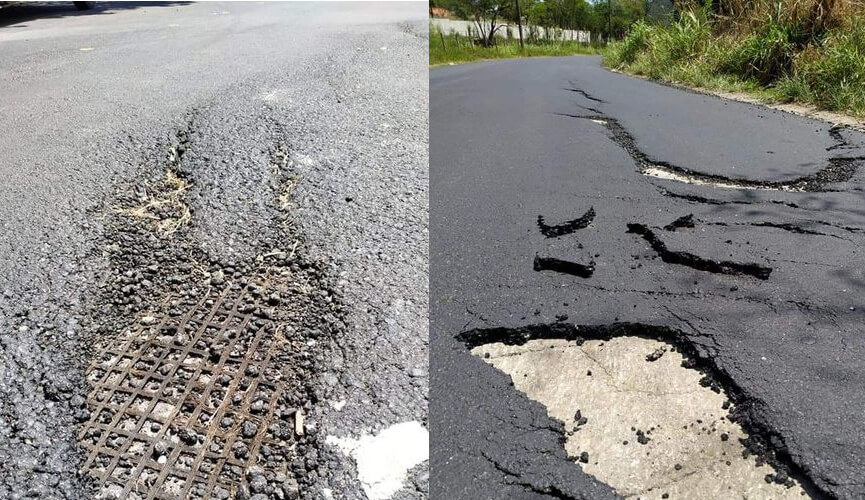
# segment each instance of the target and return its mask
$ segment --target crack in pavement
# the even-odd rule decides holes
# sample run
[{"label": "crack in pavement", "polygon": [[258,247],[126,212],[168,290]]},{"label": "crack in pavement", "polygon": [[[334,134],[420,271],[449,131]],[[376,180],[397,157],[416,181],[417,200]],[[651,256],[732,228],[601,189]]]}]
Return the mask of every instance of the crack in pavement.
[{"label": "crack in pavement", "polygon": [[606,103],[606,101],[599,98],[595,97],[589,93],[581,89],[576,87],[568,88],[562,89],[569,91],[577,93],[581,95],[585,98],[592,101],[600,103]]},{"label": "crack in pavement", "polygon": [[[696,195],[677,193],[658,187],[661,194],[667,197],[678,199],[682,199],[689,202],[702,204],[717,205],[739,204],[744,205],[758,205],[762,203],[767,203],[784,206],[798,210],[819,212],[823,212],[825,209],[804,207],[796,203],[777,200],[720,200]],[[808,220],[807,222],[823,225],[835,228],[851,233],[858,234],[865,233],[865,228],[857,227],[819,220]],[[732,223],[735,225],[743,225],[751,223]],[[829,234],[824,234],[827,236],[838,236]]]},{"label": "crack in pavement", "polygon": [[497,470],[501,472],[507,477],[512,479],[514,484],[520,485],[533,492],[545,495],[562,500],[585,500],[585,497],[577,497],[567,494],[552,484],[539,485],[534,482],[524,479],[521,474],[507,467],[500,462],[494,459],[487,452],[482,452],[482,456],[490,462]]},{"label": "crack in pavement", "polygon": [[842,125],[835,125],[828,130],[829,134],[832,139],[837,143],[827,148],[826,147],[826,151],[832,151],[838,149],[853,149],[856,147],[850,143],[849,139],[845,138],[841,133],[842,130],[848,130],[849,127]]},{"label": "crack in pavement", "polygon": [[[783,230],[791,233],[831,237],[848,241],[853,241],[834,234],[820,232],[805,228],[793,223],[782,223],[765,221],[753,222],[707,222],[699,221],[704,224],[723,227],[736,226],[769,227]],[[693,214],[688,214],[678,218],[663,227],[664,231],[674,232],[680,228],[695,228],[695,220]]]},{"label": "crack in pavement", "polygon": [[808,210],[795,203],[776,200],[721,200],[697,195],[677,193],[661,187],[656,186],[663,196],[678,199],[682,199],[694,203],[713,205],[726,205],[730,204],[753,205],[763,203],[769,203],[786,206],[790,208]]},{"label": "crack in pavement", "polygon": [[719,274],[738,275],[749,275],[762,280],[768,279],[773,269],[754,263],[741,263],[729,261],[716,261],[704,258],[688,252],[680,251],[672,251],[667,248],[665,243],[646,225],[635,223],[628,223],[628,232],[641,235],[650,245],[653,250],[661,257],[664,262],[681,265],[695,269]]},{"label": "crack in pavement", "polygon": [[738,222],[734,223],[720,222],[706,222],[707,225],[722,226],[741,226],[764,227],[768,227],[782,230],[793,233],[800,234],[831,237],[848,241],[853,241],[837,235],[811,230],[792,223],[780,223],[764,221],[759,222]]},{"label": "crack in pavement", "polygon": [[611,134],[611,140],[624,149],[636,164],[639,172],[643,175],[698,185],[706,185],[718,188],[761,190],[792,192],[827,192],[829,184],[849,181],[865,160],[865,156],[849,157],[833,157],[828,159],[828,165],[813,174],[799,177],[789,181],[761,181],[739,178],[733,178],[712,174],[706,174],[651,158],[637,146],[635,139],[621,124],[617,119],[602,114],[594,115],[584,115],[556,112],[555,115],[588,120],[603,125]]}]

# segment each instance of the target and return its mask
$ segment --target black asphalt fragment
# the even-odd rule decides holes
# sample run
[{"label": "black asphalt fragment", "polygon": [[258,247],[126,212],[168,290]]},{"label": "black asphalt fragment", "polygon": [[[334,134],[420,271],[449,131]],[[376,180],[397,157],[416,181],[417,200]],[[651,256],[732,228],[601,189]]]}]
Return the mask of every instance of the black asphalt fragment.
[{"label": "black asphalt fragment", "polygon": [[539,215],[537,222],[540,231],[548,238],[554,238],[569,234],[581,229],[587,228],[596,215],[592,206],[588,211],[582,216],[576,219],[555,225],[547,225],[543,216]]},{"label": "black asphalt fragment", "polygon": [[594,272],[594,264],[588,264],[586,265],[550,257],[544,257],[536,256],[533,262],[533,269],[536,271],[553,271],[583,278],[590,278]]}]

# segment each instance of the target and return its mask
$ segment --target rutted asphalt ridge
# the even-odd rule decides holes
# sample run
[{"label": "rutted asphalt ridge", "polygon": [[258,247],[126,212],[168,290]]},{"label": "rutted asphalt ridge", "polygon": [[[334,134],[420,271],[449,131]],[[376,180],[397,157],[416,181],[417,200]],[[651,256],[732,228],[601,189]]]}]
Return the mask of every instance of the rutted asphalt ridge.
[{"label": "rutted asphalt ridge", "polygon": [[[328,370],[320,375],[321,403],[315,411],[327,433],[340,438],[376,433],[398,422],[415,421],[428,426],[427,405],[429,372],[428,297],[428,94],[426,21],[402,24],[397,34],[377,38],[363,37],[356,42],[369,50],[349,51],[332,57],[328,63],[342,70],[335,74],[317,62],[301,68],[301,72],[326,82],[316,88],[294,85],[289,81],[264,94],[264,99],[281,112],[293,151],[292,163],[298,179],[291,206],[297,220],[305,220],[313,255],[325,256],[336,264],[332,270],[348,307],[345,332],[328,347]],[[343,466],[335,467],[334,478],[321,483],[322,488],[331,488],[335,498],[364,498],[352,486],[356,481],[352,461],[328,445],[319,451]],[[425,498],[429,487],[429,469],[425,462],[411,470],[405,488],[394,496],[395,500]]]},{"label": "rutted asphalt ridge", "polygon": [[[593,58],[494,62],[431,71],[431,172],[436,198],[432,200],[431,319],[434,371],[431,414],[445,432],[434,431],[432,450],[434,494],[455,498],[493,497],[548,498],[554,490],[576,498],[609,498],[575,463],[560,459],[558,437],[542,407],[513,392],[507,377],[472,357],[455,335],[469,330],[489,330],[489,342],[530,325],[609,325],[625,323],[649,329],[667,328],[743,395],[751,428],[790,470],[809,483],[812,497],[860,498],[865,490],[858,472],[865,466],[865,439],[849,416],[865,409],[862,324],[863,190],[865,179],[860,164],[862,134],[851,130],[839,132],[852,146],[825,151],[839,141],[828,125],[754,106],[681,91],[604,71]],[[624,228],[638,220],[644,228],[662,228],[684,213],[693,215],[694,228],[652,233],[669,249],[715,263],[760,263],[753,273],[771,278],[711,272],[663,262],[651,246],[638,249]],[[587,279],[559,273],[533,273],[525,264],[526,256],[573,251],[590,248],[596,271]],[[561,220],[591,203],[597,212],[593,223],[579,232],[579,243],[567,238],[549,239],[535,231],[537,213]],[[643,165],[658,158],[663,165],[684,165],[723,184],[743,183],[726,189],[642,175]],[[564,113],[620,124],[634,147],[589,120],[570,120]],[[756,185],[781,185],[805,180],[801,190],[753,189]],[[604,112],[588,116],[567,111],[590,106]],[[827,179],[826,165],[841,159]],[[572,87],[605,102],[587,99]]]}]

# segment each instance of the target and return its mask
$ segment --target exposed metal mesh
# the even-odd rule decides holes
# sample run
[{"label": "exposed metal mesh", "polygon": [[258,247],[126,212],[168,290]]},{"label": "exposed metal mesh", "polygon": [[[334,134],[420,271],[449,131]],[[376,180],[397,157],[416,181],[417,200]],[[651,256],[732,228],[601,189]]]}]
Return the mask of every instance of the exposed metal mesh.
[{"label": "exposed metal mesh", "polygon": [[[275,473],[286,473],[285,452],[294,442],[295,411],[280,410],[279,402],[284,380],[279,366],[272,366],[271,359],[285,341],[274,321],[268,318],[262,285],[236,286],[206,292],[204,298],[174,297],[165,302],[162,313],[141,317],[104,347],[87,372],[92,388],[88,398],[92,418],[82,427],[79,440],[88,452],[83,470],[96,479],[104,497],[152,499],[233,497],[243,480],[244,470],[256,463]],[[263,450],[267,460],[257,460]]]}]

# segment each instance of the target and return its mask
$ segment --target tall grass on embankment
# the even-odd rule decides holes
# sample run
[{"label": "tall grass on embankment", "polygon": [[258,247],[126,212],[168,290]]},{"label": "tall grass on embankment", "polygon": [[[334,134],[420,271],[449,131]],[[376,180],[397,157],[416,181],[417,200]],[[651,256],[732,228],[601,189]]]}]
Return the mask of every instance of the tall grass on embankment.
[{"label": "tall grass on embankment", "polygon": [[668,26],[652,25],[642,22],[635,23],[622,41],[610,44],[604,52],[606,66],[656,79],[716,90],[748,92],[768,100],[812,104],[821,109],[844,112],[861,117],[865,115],[865,7],[849,0],[784,0],[771,2],[763,0],[722,0],[711,9],[705,5],[681,8],[679,19]]},{"label": "tall grass on embankment", "polygon": [[524,41],[524,48],[520,48],[519,40],[514,38],[497,37],[495,45],[487,47],[470,37],[453,32],[449,34],[443,33],[434,25],[430,24],[429,39],[429,62],[430,66],[452,63],[461,63],[491,59],[545,56],[561,56],[597,54],[599,48],[573,41],[565,40],[545,40],[541,39]]}]

